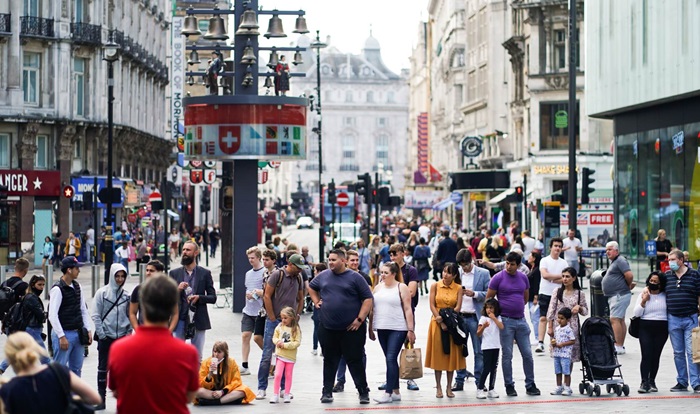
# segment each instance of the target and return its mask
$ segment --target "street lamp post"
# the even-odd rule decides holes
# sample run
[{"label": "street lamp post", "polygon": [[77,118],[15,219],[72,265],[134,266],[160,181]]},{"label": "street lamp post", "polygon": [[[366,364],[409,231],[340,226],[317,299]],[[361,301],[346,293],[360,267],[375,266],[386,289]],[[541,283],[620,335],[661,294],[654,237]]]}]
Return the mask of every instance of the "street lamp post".
[{"label": "street lamp post", "polygon": [[[119,46],[113,41],[113,32],[110,31],[108,43],[104,45],[104,59],[108,64],[108,134],[107,157],[107,192],[110,198],[113,195],[113,178],[112,174],[113,168],[113,112],[114,90],[114,62],[118,60]],[[113,261],[113,254],[114,250],[113,243],[113,221],[112,200],[110,199],[106,203],[106,217],[107,221],[104,241],[105,251],[105,263],[104,282],[106,286],[109,282],[109,271]]]},{"label": "street lamp post", "polygon": [[311,43],[310,47],[316,51],[317,64],[316,66],[317,86],[316,90],[317,100],[316,109],[318,117],[318,123],[315,129],[318,136],[318,149],[319,171],[318,181],[319,185],[319,258],[323,262],[325,248],[324,225],[324,212],[322,176],[323,168],[322,135],[321,100],[321,68],[320,49],[327,47],[326,43],[320,41],[320,33],[317,29],[316,34],[316,39]]}]

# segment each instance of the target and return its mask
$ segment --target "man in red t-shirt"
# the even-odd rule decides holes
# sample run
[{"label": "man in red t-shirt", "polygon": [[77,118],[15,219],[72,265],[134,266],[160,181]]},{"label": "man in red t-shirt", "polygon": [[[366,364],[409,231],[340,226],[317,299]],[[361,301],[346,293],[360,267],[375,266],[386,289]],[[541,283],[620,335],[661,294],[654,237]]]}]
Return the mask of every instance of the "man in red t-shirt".
[{"label": "man in red t-shirt", "polygon": [[192,403],[199,386],[199,357],[196,348],[173,337],[168,328],[169,319],[178,302],[179,296],[177,286],[173,280],[166,276],[152,276],[140,287],[141,307],[144,318],[144,325],[137,328],[135,334],[115,342],[111,348],[108,365],[110,374],[108,384],[117,400],[117,411],[121,413],[160,413],[164,414],[189,413],[188,404]]}]

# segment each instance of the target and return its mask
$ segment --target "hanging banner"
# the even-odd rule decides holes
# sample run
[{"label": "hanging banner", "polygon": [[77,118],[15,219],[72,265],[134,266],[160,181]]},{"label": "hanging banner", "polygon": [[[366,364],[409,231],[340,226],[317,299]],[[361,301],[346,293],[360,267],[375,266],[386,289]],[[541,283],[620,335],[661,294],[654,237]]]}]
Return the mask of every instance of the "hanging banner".
[{"label": "hanging banner", "polygon": [[244,159],[292,160],[302,160],[306,158],[306,106],[301,105],[239,104],[219,104],[215,110],[211,105],[189,105],[185,115],[185,158],[191,160],[221,160]]},{"label": "hanging banner", "polygon": [[185,69],[185,39],[180,33],[183,27],[184,22],[184,18],[180,16],[174,16],[172,19],[171,32],[171,39],[172,47],[170,87],[171,87],[171,125],[170,127],[173,141],[177,143],[179,152],[183,150],[184,143],[182,133],[184,129],[183,108],[183,104],[182,100],[184,91]]}]

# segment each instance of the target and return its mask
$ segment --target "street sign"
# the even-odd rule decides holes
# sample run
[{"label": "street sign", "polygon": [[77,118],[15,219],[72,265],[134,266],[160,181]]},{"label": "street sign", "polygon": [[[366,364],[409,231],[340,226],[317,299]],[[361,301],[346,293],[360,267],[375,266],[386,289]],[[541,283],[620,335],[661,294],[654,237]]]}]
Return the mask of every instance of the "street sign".
[{"label": "street sign", "polygon": [[65,198],[72,199],[75,193],[74,187],[70,185],[65,185],[67,186],[64,186],[62,193]]},{"label": "street sign", "polygon": [[338,206],[343,207],[347,206],[349,203],[349,198],[348,194],[344,192],[341,192],[337,194],[336,198],[336,202]]},{"label": "street sign", "polygon": [[270,167],[275,168],[277,168],[281,166],[281,162],[279,161],[270,161],[269,163]]}]

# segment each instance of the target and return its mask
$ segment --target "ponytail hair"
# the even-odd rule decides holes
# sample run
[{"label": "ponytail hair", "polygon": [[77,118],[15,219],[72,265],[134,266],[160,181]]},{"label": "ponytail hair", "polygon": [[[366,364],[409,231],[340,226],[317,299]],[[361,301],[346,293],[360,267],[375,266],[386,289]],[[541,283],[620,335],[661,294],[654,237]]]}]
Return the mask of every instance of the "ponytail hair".
[{"label": "ponytail hair", "polygon": [[39,346],[34,338],[25,332],[22,331],[11,334],[8,338],[4,349],[6,357],[15,372],[18,373],[26,371],[38,362],[41,356],[49,357],[46,350]]}]

